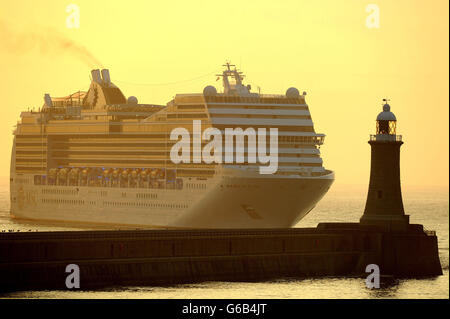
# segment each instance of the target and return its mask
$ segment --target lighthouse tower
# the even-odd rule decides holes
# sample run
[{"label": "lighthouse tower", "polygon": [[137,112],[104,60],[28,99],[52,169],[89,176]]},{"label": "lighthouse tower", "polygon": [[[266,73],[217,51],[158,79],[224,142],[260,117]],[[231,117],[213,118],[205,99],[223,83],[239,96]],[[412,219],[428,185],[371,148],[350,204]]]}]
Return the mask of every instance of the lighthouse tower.
[{"label": "lighthouse tower", "polygon": [[383,111],[377,116],[376,125],[376,134],[370,136],[371,154],[371,167],[370,180],[366,204],[364,213],[360,220],[360,224],[378,226],[384,230],[389,231],[407,231],[409,223],[409,216],[405,214],[402,199],[400,177],[400,148],[403,143],[402,136],[396,134],[396,125],[397,121],[395,115],[391,112],[388,100],[384,99]]}]

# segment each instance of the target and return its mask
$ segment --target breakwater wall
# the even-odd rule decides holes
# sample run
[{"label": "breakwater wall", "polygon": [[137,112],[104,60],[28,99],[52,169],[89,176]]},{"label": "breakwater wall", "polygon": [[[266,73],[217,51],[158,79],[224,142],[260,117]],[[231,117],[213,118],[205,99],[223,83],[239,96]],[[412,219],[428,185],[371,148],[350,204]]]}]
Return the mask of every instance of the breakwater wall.
[{"label": "breakwater wall", "polygon": [[161,285],[205,281],[255,281],[291,277],[364,275],[367,264],[378,264],[382,275],[391,275],[399,277],[442,275],[438,254],[437,239],[434,234],[425,233],[420,225],[410,225],[410,231],[396,233],[379,231],[375,228],[358,224],[332,224],[324,223],[315,228],[271,229],[152,230],[120,231],[91,231],[0,233],[0,290],[44,289],[66,289],[65,280],[68,275],[65,271],[67,264],[79,265],[81,289],[92,289],[109,286],[130,285]]}]

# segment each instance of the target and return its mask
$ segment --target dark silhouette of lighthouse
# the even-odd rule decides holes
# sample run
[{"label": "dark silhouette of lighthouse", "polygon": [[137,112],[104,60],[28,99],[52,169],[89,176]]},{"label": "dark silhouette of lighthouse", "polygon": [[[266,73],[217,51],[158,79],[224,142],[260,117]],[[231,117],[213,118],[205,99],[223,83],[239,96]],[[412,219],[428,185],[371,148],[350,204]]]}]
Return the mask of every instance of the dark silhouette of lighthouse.
[{"label": "dark silhouette of lighthouse", "polygon": [[400,172],[400,148],[403,143],[402,136],[396,134],[396,117],[390,110],[390,106],[387,99],[383,99],[383,111],[377,116],[376,135],[371,135],[369,143],[371,146],[371,168],[369,188],[364,213],[360,220],[360,224],[378,226],[384,230],[391,231],[408,231],[409,217],[404,211],[401,191]]}]

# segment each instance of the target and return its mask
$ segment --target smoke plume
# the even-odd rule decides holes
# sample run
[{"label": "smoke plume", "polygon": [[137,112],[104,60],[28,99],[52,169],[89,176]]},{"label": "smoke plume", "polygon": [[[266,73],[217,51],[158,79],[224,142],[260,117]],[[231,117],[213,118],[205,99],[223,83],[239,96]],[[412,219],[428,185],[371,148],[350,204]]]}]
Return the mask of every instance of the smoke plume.
[{"label": "smoke plume", "polygon": [[7,24],[0,17],[0,40],[4,49],[13,54],[24,54],[36,49],[40,54],[52,56],[71,55],[75,57],[84,63],[90,68],[100,68],[103,66],[100,62],[86,47],[75,42],[56,30],[50,28],[44,29],[40,29],[37,27],[27,32],[20,32],[10,29]]}]

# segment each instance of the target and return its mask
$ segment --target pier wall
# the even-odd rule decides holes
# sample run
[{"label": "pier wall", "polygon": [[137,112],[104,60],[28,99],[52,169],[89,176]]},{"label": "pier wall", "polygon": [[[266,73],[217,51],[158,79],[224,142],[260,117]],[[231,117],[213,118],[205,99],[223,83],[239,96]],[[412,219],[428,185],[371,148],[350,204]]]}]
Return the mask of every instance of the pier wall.
[{"label": "pier wall", "polygon": [[205,281],[256,281],[290,277],[296,277],[364,275],[367,264],[378,264],[382,275],[407,276],[423,276],[438,275],[442,273],[439,261],[436,236],[430,236],[419,230],[406,233],[385,233],[355,224],[320,224],[317,228],[225,230],[159,230],[55,232],[0,233],[0,290],[33,289],[66,289],[65,280],[68,275],[65,271],[67,264],[76,264],[80,267],[81,289],[88,289],[118,285],[161,285]]}]

